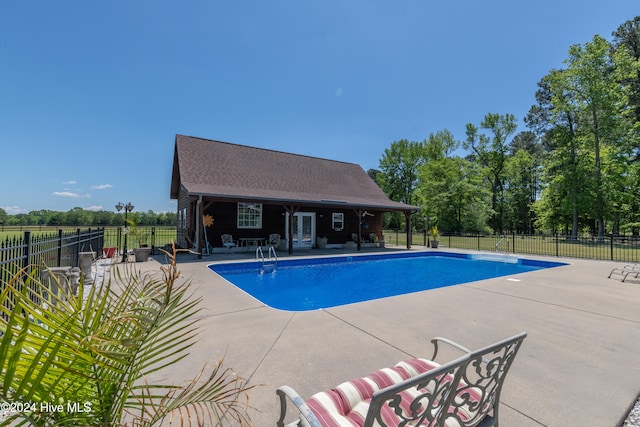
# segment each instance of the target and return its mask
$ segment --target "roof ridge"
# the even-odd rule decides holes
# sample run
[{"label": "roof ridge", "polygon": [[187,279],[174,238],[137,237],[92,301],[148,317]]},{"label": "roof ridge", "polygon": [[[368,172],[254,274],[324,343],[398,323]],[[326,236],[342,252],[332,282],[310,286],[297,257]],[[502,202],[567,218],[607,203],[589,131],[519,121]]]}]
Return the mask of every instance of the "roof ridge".
[{"label": "roof ridge", "polygon": [[184,135],[180,134],[176,134],[176,138],[180,137],[197,139],[199,140],[224,144],[252,149],[259,150],[288,155],[333,162],[357,166],[361,168],[363,167],[357,163],[344,161],[309,155],[289,152],[285,151],[253,146],[225,141],[216,140],[212,139],[195,136]]}]

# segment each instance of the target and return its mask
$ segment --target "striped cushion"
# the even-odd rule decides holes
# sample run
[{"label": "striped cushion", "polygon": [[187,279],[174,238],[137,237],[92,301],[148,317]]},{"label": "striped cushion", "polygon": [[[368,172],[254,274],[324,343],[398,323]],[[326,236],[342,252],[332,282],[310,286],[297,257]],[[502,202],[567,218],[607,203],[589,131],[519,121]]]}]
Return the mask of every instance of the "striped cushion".
[{"label": "striped cushion", "polygon": [[[323,426],[330,427],[359,427],[363,426],[372,397],[375,392],[407,379],[428,371],[440,365],[428,359],[412,359],[400,362],[394,368],[384,368],[373,373],[366,377],[352,380],[341,384],[333,389],[317,393],[310,398],[306,403]],[[482,396],[482,390],[470,386],[455,398],[458,404],[457,415],[463,422],[473,417],[477,411],[471,411],[469,405],[478,402]],[[405,413],[409,413],[411,403],[422,393],[413,387],[400,393],[402,397],[401,407]],[[381,409],[381,418],[389,426],[397,425],[399,419],[391,408],[386,404]],[[455,417],[449,417],[446,421],[447,427],[457,427],[461,425]],[[466,386],[463,382],[458,389],[460,390]]]},{"label": "striped cushion", "polygon": [[401,367],[409,373],[411,377],[413,377],[428,371],[441,365],[433,361],[426,359],[422,359],[418,358],[399,362],[395,367]]},{"label": "striped cushion", "polygon": [[[433,368],[438,365],[433,362],[423,359],[415,359],[410,361],[400,362],[395,367],[381,369],[364,378],[355,379],[341,384],[335,388],[315,394],[306,402],[323,426],[330,427],[346,427],[363,426],[373,394],[377,391],[395,384]],[[386,405],[382,408],[382,419],[389,425],[396,425],[398,419],[391,408]],[[402,408],[408,411],[408,406],[418,393],[414,391],[409,391],[403,392],[403,402],[407,406]]]}]

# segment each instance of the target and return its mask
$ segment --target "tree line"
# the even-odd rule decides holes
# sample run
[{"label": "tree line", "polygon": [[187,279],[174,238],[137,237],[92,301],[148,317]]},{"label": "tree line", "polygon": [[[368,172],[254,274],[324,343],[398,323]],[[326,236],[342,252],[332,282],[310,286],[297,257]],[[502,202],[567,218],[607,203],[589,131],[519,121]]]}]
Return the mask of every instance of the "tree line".
[{"label": "tree line", "polygon": [[[640,232],[640,16],[620,25],[609,42],[597,34],[586,44],[570,46],[562,69],[553,69],[538,82],[535,101],[524,120],[528,130],[517,133],[517,119],[513,114],[488,113],[478,124],[466,123],[466,138],[460,142],[446,129],[430,134],[428,138],[420,142],[403,139],[392,143],[380,159],[380,170],[369,171],[391,199],[423,207],[415,220],[419,226],[436,226],[448,232],[519,233],[532,234],[539,231],[558,232],[574,237],[584,232],[601,237],[606,233]],[[402,217],[388,218],[388,226],[401,227]],[[463,156],[454,154],[461,148],[467,153]]]},{"label": "tree line", "polygon": [[[4,210],[0,208],[0,226],[26,226],[31,225],[54,226],[121,226],[125,225],[124,214],[110,211],[98,211],[86,210],[80,207],[76,207],[66,212],[48,210],[37,210],[24,214],[9,215]],[[131,211],[127,215],[127,219],[132,220],[138,225],[149,226],[175,226],[177,223],[177,213],[167,212],[156,213],[151,210],[144,212]]]}]

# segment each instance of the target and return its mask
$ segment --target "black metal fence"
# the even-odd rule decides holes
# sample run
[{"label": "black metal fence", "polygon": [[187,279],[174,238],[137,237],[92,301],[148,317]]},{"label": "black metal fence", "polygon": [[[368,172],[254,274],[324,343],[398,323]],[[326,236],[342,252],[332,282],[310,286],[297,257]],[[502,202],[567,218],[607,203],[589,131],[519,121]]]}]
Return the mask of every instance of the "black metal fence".
[{"label": "black metal fence", "polygon": [[176,227],[144,227],[138,226],[135,233],[125,233],[124,227],[111,227],[105,229],[104,240],[104,248],[115,248],[117,253],[121,253],[125,245],[125,234],[127,234],[126,245],[128,249],[145,245],[152,248],[152,255],[160,255],[159,248],[168,249],[172,242],[176,242],[177,232]]},{"label": "black metal fence", "polygon": [[79,252],[96,252],[96,256],[101,256],[104,238],[104,228],[92,229],[83,230],[67,231],[61,229],[56,232],[33,233],[29,230],[24,231],[22,235],[5,239],[0,242],[0,284],[6,283],[22,268],[27,268],[33,265],[45,265],[51,267],[61,267],[65,266],[78,267]]},{"label": "black metal fence", "polygon": [[[34,230],[28,229],[22,229],[18,230],[6,228],[0,230],[8,236],[0,240],[0,284],[14,275],[19,269],[31,265],[45,265],[51,267],[78,266],[78,253],[91,251],[96,252],[97,257],[107,256],[106,251],[112,251],[112,256],[121,255],[124,248],[125,227],[107,227],[80,229],[55,229],[35,226]],[[127,235],[127,248],[131,249],[142,245],[146,245],[152,248],[152,254],[160,254],[159,248],[168,248],[176,239],[176,227],[142,227],[138,226],[135,236]]]},{"label": "black metal fence", "polygon": [[[484,251],[494,251],[504,253],[516,253],[549,256],[607,260],[631,263],[640,263],[640,236],[634,235],[607,235],[600,238],[596,236],[583,236],[575,237],[559,234],[540,234],[532,235],[510,234],[501,235],[459,234],[447,233],[438,237],[439,247],[444,247]],[[384,235],[388,243],[404,246],[406,242],[406,234],[399,230],[385,230]],[[429,246],[432,239],[423,229],[412,234],[412,244]]]}]

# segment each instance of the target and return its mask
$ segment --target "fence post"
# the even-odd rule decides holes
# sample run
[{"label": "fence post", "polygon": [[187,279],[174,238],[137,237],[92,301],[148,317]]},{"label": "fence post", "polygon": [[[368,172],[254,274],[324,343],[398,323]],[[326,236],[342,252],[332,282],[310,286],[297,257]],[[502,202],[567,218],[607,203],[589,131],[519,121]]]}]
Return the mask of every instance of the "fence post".
[{"label": "fence post", "polygon": [[399,229],[397,229],[395,230],[396,236],[396,246],[398,245],[399,233]]},{"label": "fence post", "polygon": [[559,247],[558,234],[556,231],[555,235],[556,251],[556,257],[560,256],[559,255]]},{"label": "fence post", "polygon": [[117,249],[116,253],[120,254],[120,249],[122,242],[122,234],[123,232],[122,227],[118,227],[117,240],[117,245],[116,243]]},{"label": "fence post", "polygon": [[104,240],[105,234],[105,227],[103,226],[99,231],[97,247],[97,256],[100,257],[103,255]]},{"label": "fence post", "polygon": [[512,248],[511,253],[515,253],[516,252],[515,243],[516,239],[515,241],[515,232],[512,231]]},{"label": "fence post", "polygon": [[480,235],[481,234],[477,233],[477,249],[479,252],[480,248]]},{"label": "fence post", "polygon": [[25,243],[23,254],[23,268],[28,269],[26,268],[30,265],[31,249],[31,231],[29,230],[25,230],[24,233],[24,245]]},{"label": "fence post", "polygon": [[57,258],[57,267],[61,267],[62,252],[63,242],[63,231],[62,229],[58,229],[58,237]]},{"label": "fence post", "polygon": [[610,239],[610,255],[612,262],[614,259],[614,243],[613,245],[614,238],[613,234],[611,234]]},{"label": "fence post", "polygon": [[81,247],[81,232],[80,228],[77,228],[76,233],[77,237],[76,242],[76,247],[74,259],[72,263],[71,264],[72,267],[79,267],[79,255]]}]

